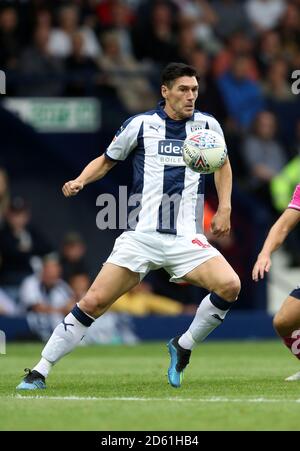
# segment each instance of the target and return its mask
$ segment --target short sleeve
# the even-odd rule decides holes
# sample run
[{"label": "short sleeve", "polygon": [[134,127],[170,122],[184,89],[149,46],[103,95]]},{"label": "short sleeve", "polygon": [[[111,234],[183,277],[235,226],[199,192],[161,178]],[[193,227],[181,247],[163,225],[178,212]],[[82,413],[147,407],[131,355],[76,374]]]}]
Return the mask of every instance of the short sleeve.
[{"label": "short sleeve", "polygon": [[219,123],[214,117],[211,117],[210,128],[212,130],[216,132],[221,135],[224,139],[225,140],[224,134],[220,124]]},{"label": "short sleeve", "polygon": [[113,161],[124,161],[128,156],[133,149],[137,146],[138,138],[142,128],[143,121],[142,116],[136,116],[125,121],[116,134],[111,143],[105,152],[105,156],[109,159]]},{"label": "short sleeve", "polygon": [[295,209],[300,211],[300,184],[298,184],[293,194],[291,201],[288,206],[288,208],[290,208]]}]

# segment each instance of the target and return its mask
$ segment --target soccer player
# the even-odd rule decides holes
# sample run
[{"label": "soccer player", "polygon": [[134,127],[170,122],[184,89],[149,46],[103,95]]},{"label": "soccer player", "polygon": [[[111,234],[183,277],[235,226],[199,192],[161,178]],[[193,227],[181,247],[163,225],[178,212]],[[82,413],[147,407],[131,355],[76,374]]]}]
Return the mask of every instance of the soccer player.
[{"label": "soccer player", "polygon": [[[132,193],[140,195],[140,208],[134,224],[117,239],[111,254],[87,293],[54,331],[42,352],[42,359],[24,378],[17,388],[22,389],[45,388],[45,380],[54,364],[77,346],[94,320],[105,312],[118,298],[138,284],[150,270],[165,268],[173,282],[183,281],[206,288],[210,293],[203,299],[189,328],[183,335],[171,339],[168,344],[171,360],[168,372],[169,383],[174,387],[180,387],[184,368],[189,362],[191,350],[222,323],[233,302],[237,299],[240,289],[240,281],[236,273],[221,254],[207,242],[202,229],[204,177],[186,167],[182,158],[182,143],[189,132],[204,128],[211,129],[223,135],[221,127],[214,117],[194,109],[198,93],[198,83],[195,68],[181,63],[171,63],[163,70],[161,92],[163,99],[155,110],[129,118],[119,130],[104,154],[89,163],[79,176],[62,187],[65,197],[76,196],[87,184],[103,178],[118,162],[123,161],[132,151],[134,169]],[[217,237],[230,233],[232,174],[229,158],[215,174],[215,183],[219,201],[217,210],[212,222],[212,230]],[[175,201],[166,208],[167,200],[172,197]]]},{"label": "soccer player", "polygon": [[[254,281],[258,281],[259,279],[263,279],[265,272],[269,272],[271,265],[271,254],[282,244],[289,233],[300,221],[300,183],[295,190],[291,201],[286,209],[271,228],[261,251],[254,266],[252,276]],[[285,344],[298,359],[300,359],[300,285],[293,290],[285,300],[273,320],[274,328]],[[300,372],[297,373],[285,379],[288,381],[300,380]]]}]

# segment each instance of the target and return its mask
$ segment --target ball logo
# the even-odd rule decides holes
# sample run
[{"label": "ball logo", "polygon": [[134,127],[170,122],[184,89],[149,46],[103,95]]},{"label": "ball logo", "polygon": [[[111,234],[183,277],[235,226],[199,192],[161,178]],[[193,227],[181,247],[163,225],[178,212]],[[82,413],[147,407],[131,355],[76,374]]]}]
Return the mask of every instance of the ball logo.
[{"label": "ball logo", "polygon": [[202,156],[200,155],[198,159],[195,164],[195,168],[200,168],[200,167],[204,169],[208,169],[209,167],[209,166],[204,160]]},{"label": "ball logo", "polygon": [[215,137],[208,134],[207,132],[203,131],[198,134],[193,136],[189,139],[190,142],[195,143],[196,143],[198,147],[203,148],[207,148],[207,149],[216,147],[217,144],[216,139]]}]

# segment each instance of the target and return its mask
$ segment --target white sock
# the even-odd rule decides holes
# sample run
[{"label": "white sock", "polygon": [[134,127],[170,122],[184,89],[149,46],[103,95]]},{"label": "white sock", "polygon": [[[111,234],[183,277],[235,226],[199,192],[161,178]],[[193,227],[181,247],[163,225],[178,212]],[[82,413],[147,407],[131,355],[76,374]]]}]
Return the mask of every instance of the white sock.
[{"label": "white sock", "polygon": [[[231,303],[224,300],[214,293],[211,293],[203,299],[189,328],[180,338],[178,342],[182,348],[192,350],[196,345],[202,341],[217,327],[221,324],[226,315],[229,310]],[[221,309],[217,307],[223,307]]]},{"label": "white sock", "polygon": [[95,320],[86,314],[76,305],[73,310],[66,316],[62,323],[57,326],[42,352],[42,358],[34,369],[39,372],[45,377],[47,377],[53,365],[65,355],[71,352],[80,342],[84,336],[88,328]]},{"label": "white sock", "polygon": [[38,364],[32,369],[42,374],[45,378],[48,376],[48,375],[53,365],[53,364],[48,361],[44,358],[42,357]]}]

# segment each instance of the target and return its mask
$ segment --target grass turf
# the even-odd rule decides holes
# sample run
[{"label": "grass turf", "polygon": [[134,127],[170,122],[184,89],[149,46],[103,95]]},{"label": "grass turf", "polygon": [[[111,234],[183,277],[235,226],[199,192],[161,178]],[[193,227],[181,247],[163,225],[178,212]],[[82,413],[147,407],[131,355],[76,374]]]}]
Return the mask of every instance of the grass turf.
[{"label": "grass turf", "polygon": [[[60,362],[49,377],[47,390],[30,392],[15,392],[15,386],[19,383],[23,368],[32,367],[37,360],[42,346],[37,344],[15,344],[7,346],[7,354],[0,356],[1,365],[0,382],[0,430],[92,430],[105,431],[124,430],[166,431],[239,430],[300,430],[299,416],[300,410],[300,382],[284,382],[285,377],[299,370],[299,362],[291,356],[278,340],[270,342],[209,342],[203,344],[193,351],[191,362],[185,373],[183,386],[177,390],[168,385],[166,376],[169,359],[165,343],[140,344],[136,346],[111,346],[81,347]],[[59,399],[64,397],[95,398],[101,399]]]}]

